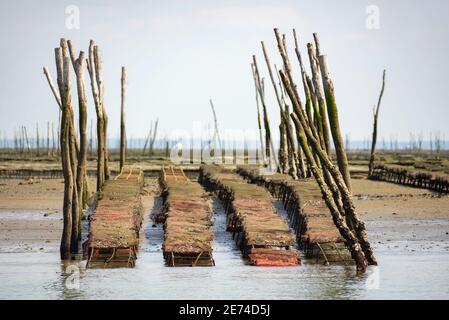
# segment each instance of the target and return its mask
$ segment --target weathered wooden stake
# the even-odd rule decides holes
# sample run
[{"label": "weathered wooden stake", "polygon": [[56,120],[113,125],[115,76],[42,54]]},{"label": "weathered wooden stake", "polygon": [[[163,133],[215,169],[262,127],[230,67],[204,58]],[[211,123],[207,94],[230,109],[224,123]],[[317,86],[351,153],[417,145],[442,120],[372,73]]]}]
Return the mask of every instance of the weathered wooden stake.
[{"label": "weathered wooden stake", "polygon": [[154,152],[154,144],[157,136],[158,124],[158,120],[157,118],[154,126],[153,135],[154,136],[152,136],[149,148],[149,155],[152,156],[153,156]]},{"label": "weathered wooden stake", "polygon": [[[77,81],[77,90],[79,110],[79,123],[80,139],[76,172],[76,184],[78,204],[78,211],[73,216],[73,224],[77,226],[74,229],[75,234],[72,233],[73,240],[71,240],[77,244],[80,239],[81,241],[81,219],[83,215],[83,210],[87,204],[86,194],[85,190],[87,189],[86,167],[87,163],[87,104],[86,89],[84,79],[85,53],[81,50],[77,59],[74,49],[70,40],[67,42],[73,69],[74,69]],[[72,246],[76,251],[78,246],[72,243]]]},{"label": "weathered wooden stake", "polygon": [[212,99],[209,100],[213,115],[214,121],[214,135],[213,139],[215,145],[215,141],[217,138],[220,151],[221,153],[223,149],[222,147],[222,143],[218,128],[218,123],[216,114],[214,106]]},{"label": "weathered wooden stake", "polygon": [[74,184],[72,175],[71,154],[69,145],[70,143],[70,120],[71,98],[70,87],[69,66],[70,62],[68,57],[63,58],[62,47],[55,48],[55,55],[57,74],[57,81],[60,94],[61,108],[60,137],[61,161],[64,178],[64,190],[63,213],[63,231],[61,239],[60,251],[61,259],[67,260],[71,258],[72,221],[72,207]]},{"label": "weathered wooden stake", "polygon": [[256,104],[257,108],[257,115],[259,134],[261,151],[263,163],[264,166],[266,163],[266,155],[264,146],[263,135],[260,113],[259,100],[259,93],[258,95],[257,85],[254,67],[253,63],[251,63],[251,67],[255,85]]},{"label": "weathered wooden stake", "polygon": [[[339,119],[333,84],[329,74],[327,59],[327,55],[319,55],[319,62],[326,101],[328,117],[336,154],[338,165],[348,189],[351,193],[351,184],[349,168],[347,157],[344,146],[344,142],[339,125]],[[316,34],[314,34],[316,41],[318,39]],[[319,50],[319,46],[317,46],[317,50]]]},{"label": "weathered wooden stake", "polygon": [[125,160],[126,154],[126,143],[125,122],[125,93],[126,75],[126,71],[124,66],[122,66],[121,73],[121,108],[120,129],[120,171],[121,171],[125,163],[126,159]]},{"label": "weathered wooden stake", "polygon": [[101,83],[98,81],[102,78],[96,75],[99,69],[96,64],[98,58],[98,52],[96,48],[95,42],[91,39],[90,43],[87,63],[93,97],[97,118],[97,187],[97,191],[100,191],[103,187],[105,179],[105,134],[104,136],[105,119],[103,110],[101,90]]},{"label": "weathered wooden stake", "polygon": [[51,122],[47,121],[47,156],[50,156],[50,123]]},{"label": "weathered wooden stake", "polygon": [[259,93],[260,100],[262,105],[264,119],[264,123],[266,140],[265,146],[266,150],[266,155],[268,159],[270,168],[272,168],[272,157],[274,160],[275,164],[278,169],[279,166],[278,159],[277,159],[272,139],[271,131],[269,122],[267,109],[265,101],[264,88],[263,80],[260,77],[255,55],[253,55],[253,62],[256,79],[257,88]]},{"label": "weathered wooden stake", "polygon": [[370,264],[377,264],[375,257],[368,239],[363,221],[359,218],[354,205],[351,194],[345,182],[342,174],[334,165],[324,149],[321,148],[320,144],[311,131],[300,102],[296,98],[290,83],[281,69],[280,74],[283,83],[294,106],[294,109],[299,111],[298,114],[299,121],[304,131],[308,141],[314,152],[332,176],[341,194],[342,201],[346,215],[353,225],[354,231],[358,238],[366,258]]},{"label": "weathered wooden stake", "polygon": [[374,169],[375,151],[377,139],[377,132],[378,118],[379,110],[384,90],[385,86],[385,82],[386,70],[383,70],[382,85],[378,101],[377,106],[374,107],[373,112],[373,125],[372,140],[370,157],[369,164],[369,169],[368,176],[369,178],[372,174]]}]

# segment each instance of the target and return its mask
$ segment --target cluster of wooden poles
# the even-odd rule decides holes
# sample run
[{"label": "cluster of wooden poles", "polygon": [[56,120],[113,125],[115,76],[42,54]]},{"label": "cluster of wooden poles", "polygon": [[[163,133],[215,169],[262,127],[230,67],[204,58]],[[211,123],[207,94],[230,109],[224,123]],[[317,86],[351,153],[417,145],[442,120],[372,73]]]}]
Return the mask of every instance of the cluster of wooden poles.
[{"label": "cluster of wooden poles", "polygon": [[[108,120],[104,103],[104,86],[102,76],[102,60],[98,47],[92,39],[89,46],[87,59],[83,50],[76,56],[72,42],[63,38],[60,42],[60,46],[55,49],[55,58],[57,77],[57,88],[53,83],[48,68],[44,66],[43,70],[60,110],[60,126],[59,130],[60,154],[64,179],[63,228],[60,251],[62,259],[69,259],[72,253],[78,253],[81,236],[81,220],[90,194],[86,171],[87,155],[87,107],[86,86],[84,80],[84,70],[86,66],[89,74],[92,94],[96,112],[97,142],[97,192],[102,190],[105,180],[109,180],[108,149],[106,143]],[[75,116],[73,108],[70,69],[72,65],[76,79],[78,102],[79,137],[75,125]],[[123,149],[120,153],[121,157],[120,162],[122,168],[125,158],[124,151],[124,98],[125,68],[122,66],[122,94],[121,145]]]},{"label": "cluster of wooden poles", "polygon": [[[293,30],[296,57],[299,63],[301,74],[301,79],[305,97],[305,104],[300,97],[298,88],[293,77],[292,64],[287,53],[286,44],[286,38],[276,27],[274,31],[279,52],[283,62],[283,67],[279,70],[274,66],[278,76],[276,81],[264,43],[261,43],[264,56],[268,71],[275,93],[281,117],[280,132],[281,136],[278,160],[275,156],[269,122],[266,109],[265,90],[255,56],[252,57],[252,67],[256,89],[257,105],[259,109],[259,100],[263,110],[263,121],[265,132],[265,139],[263,139],[259,110],[258,115],[261,144],[265,146],[265,156],[268,160],[268,165],[272,165],[271,157],[282,173],[288,173],[295,179],[312,175],[319,185],[323,198],[331,213],[334,222],[346,242],[357,265],[358,269],[363,270],[370,264],[377,264],[372,248],[368,240],[364,223],[357,214],[351,194],[351,182],[347,157],[339,124],[338,109],[335,97],[334,86],[329,73],[327,56],[321,53],[319,40],[317,34],[313,34],[314,43],[308,43],[307,47],[311,76],[306,72],[306,68],[303,62],[295,30]],[[334,145],[337,165],[334,165],[331,153],[331,137]],[[290,113],[290,105],[294,111]]]},{"label": "cluster of wooden poles", "polygon": [[[36,134],[34,138],[29,137],[28,131],[26,126],[19,126],[19,128],[14,130],[13,141],[12,147],[17,153],[26,155],[31,156],[33,155],[32,149],[34,149],[34,155],[39,156],[46,156],[50,157],[59,154],[59,146],[57,143],[57,139],[55,139],[55,130],[54,123],[47,122],[47,133],[46,138],[42,133],[41,135],[39,129],[39,125],[40,124],[36,123]],[[7,142],[6,133],[4,137],[5,141],[2,147],[5,148],[10,148]]]}]

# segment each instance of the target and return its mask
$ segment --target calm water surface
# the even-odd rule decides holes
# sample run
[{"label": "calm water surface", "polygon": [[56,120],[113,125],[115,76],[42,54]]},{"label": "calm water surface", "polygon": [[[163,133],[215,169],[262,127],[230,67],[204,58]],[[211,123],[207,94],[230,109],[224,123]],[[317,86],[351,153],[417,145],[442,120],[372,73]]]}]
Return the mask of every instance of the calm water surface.
[{"label": "calm water surface", "polygon": [[[85,260],[68,266],[61,264],[58,252],[28,253],[0,253],[0,299],[200,299],[407,299],[449,299],[449,253],[444,250],[433,250],[427,253],[402,250],[390,250],[391,247],[402,248],[403,244],[399,241],[376,245],[376,252],[379,263],[379,267],[370,267],[366,273],[361,275],[356,274],[354,267],[334,266],[325,266],[304,262],[303,266],[278,268],[268,267],[252,267],[245,264],[229,233],[225,232],[225,218],[221,204],[214,202],[215,222],[214,258],[216,263],[216,267],[176,268],[165,268],[161,249],[163,234],[161,226],[153,228],[147,216],[142,233],[142,241],[136,267],[132,269],[85,269]],[[368,229],[377,227],[368,222]]]}]

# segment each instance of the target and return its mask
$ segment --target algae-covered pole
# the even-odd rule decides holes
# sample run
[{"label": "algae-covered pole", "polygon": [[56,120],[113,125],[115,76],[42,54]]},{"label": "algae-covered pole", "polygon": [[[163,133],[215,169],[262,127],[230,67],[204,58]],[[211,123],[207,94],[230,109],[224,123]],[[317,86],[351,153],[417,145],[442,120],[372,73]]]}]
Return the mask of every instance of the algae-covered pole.
[{"label": "algae-covered pole", "polygon": [[[349,167],[344,145],[344,141],[341,132],[339,124],[339,119],[333,84],[329,74],[327,59],[327,55],[319,55],[319,62],[322,78],[324,92],[326,100],[327,110],[330,125],[330,129],[334,143],[338,166],[342,174],[348,190],[351,191],[351,185]],[[318,39],[315,33],[314,35],[315,39]]]},{"label": "algae-covered pole", "polygon": [[326,103],[322,88],[318,66],[318,59],[316,55],[316,51],[311,43],[308,43],[307,46],[310,65],[312,76],[312,80],[316,102],[318,105],[319,118],[318,127],[319,132],[324,144],[325,149],[329,156],[331,154],[330,141],[329,125],[328,124],[326,108]]},{"label": "algae-covered pole", "polygon": [[[280,111],[281,122],[280,127],[280,140],[279,161],[281,169],[284,173],[290,172],[293,178],[297,179],[296,165],[297,161],[297,157],[292,135],[290,121],[288,116],[286,116],[285,109],[285,102],[282,98],[282,91],[279,93],[277,85],[271,68],[271,64],[263,41],[261,43],[262,49],[269,74],[275,93],[278,104]],[[289,168],[289,165],[287,161],[289,157],[292,158],[292,162],[295,164],[295,168]],[[292,149],[288,153],[288,146]]]},{"label": "algae-covered pole", "polygon": [[364,271],[368,264],[365,258],[359,242],[357,238],[345,223],[345,219],[343,218],[334,202],[330,191],[325,182],[322,174],[318,167],[312,152],[309,147],[303,127],[295,113],[290,113],[297,129],[298,138],[308,162],[309,162],[311,171],[317,182],[322,192],[323,198],[331,213],[334,223],[338,228],[340,233],[346,241],[352,256],[356,263],[358,269]]},{"label": "algae-covered pole", "polygon": [[344,180],[342,173],[335,167],[325,150],[322,149],[317,139],[313,136],[303,111],[300,103],[296,98],[291,86],[282,70],[279,71],[282,81],[295,108],[295,110],[299,111],[297,115],[308,140],[314,152],[332,176],[341,194],[341,200],[347,217],[351,222],[355,233],[359,240],[367,260],[371,264],[377,264],[375,257],[367,236],[364,223],[358,216],[352,198],[351,194]]},{"label": "algae-covered pole", "polygon": [[378,102],[373,111],[373,124],[372,141],[370,157],[369,164],[369,168],[368,177],[370,177],[373,173],[374,168],[375,152],[376,145],[377,139],[377,132],[378,118],[379,110],[383,94],[384,93],[385,83],[386,70],[383,70],[382,85],[381,90],[379,96]]},{"label": "algae-covered pole", "polygon": [[121,171],[124,165],[125,161],[126,153],[125,155],[126,149],[126,142],[125,121],[125,91],[126,75],[126,71],[124,66],[122,66],[121,71],[121,108],[120,129],[120,171]]},{"label": "algae-covered pole", "polygon": [[288,158],[287,149],[286,130],[284,121],[281,116],[280,126],[279,124],[280,142],[280,144],[278,154],[278,160],[280,165],[278,169],[280,173],[287,173],[288,171],[288,164],[287,162]]}]

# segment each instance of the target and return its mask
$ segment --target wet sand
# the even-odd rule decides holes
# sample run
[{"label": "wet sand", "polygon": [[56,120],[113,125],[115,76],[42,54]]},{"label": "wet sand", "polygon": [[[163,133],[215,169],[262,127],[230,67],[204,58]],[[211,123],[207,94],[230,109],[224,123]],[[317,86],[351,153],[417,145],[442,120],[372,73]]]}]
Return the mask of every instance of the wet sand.
[{"label": "wet sand", "polygon": [[[62,231],[62,215],[63,183],[63,179],[0,179],[0,252],[57,252],[59,249],[60,238]],[[145,209],[150,208],[153,204],[153,197],[156,192],[157,186],[154,179],[147,179],[142,200]],[[90,184],[91,188],[94,188],[95,184],[91,179]]]},{"label": "wet sand", "polygon": [[376,251],[400,254],[414,254],[449,253],[449,197],[439,195],[433,192],[422,189],[363,179],[353,179],[353,191],[356,207],[360,215],[366,224],[370,240]]}]

